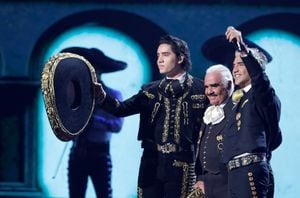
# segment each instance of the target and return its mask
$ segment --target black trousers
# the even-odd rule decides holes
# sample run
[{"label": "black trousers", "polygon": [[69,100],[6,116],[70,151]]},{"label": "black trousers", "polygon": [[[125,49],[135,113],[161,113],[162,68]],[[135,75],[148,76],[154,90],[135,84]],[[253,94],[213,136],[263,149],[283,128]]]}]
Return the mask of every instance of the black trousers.
[{"label": "black trousers", "polygon": [[232,170],[228,172],[228,182],[229,198],[251,198],[255,197],[260,198],[266,198],[267,196],[268,189],[269,185],[269,165],[265,162],[258,162],[260,163],[256,163],[246,166],[237,168]]},{"label": "black trousers", "polygon": [[184,198],[188,195],[191,185],[191,181],[193,180],[191,172],[191,164],[188,160],[180,159],[180,157],[176,156],[178,154],[156,154],[155,152],[151,153],[144,152],[142,157],[141,162],[139,173],[138,186],[138,198]]},{"label": "black trousers", "polygon": [[81,147],[77,146],[72,148],[69,158],[68,178],[69,186],[69,194],[70,198],[84,198],[86,191],[88,178],[90,175],[97,197],[100,198],[112,198],[111,179],[111,168],[112,170],[111,158],[109,152],[109,144],[105,145],[86,145]]},{"label": "black trousers", "polygon": [[205,197],[208,198],[227,198],[227,180],[226,176],[219,173],[218,174],[206,173],[203,175],[203,179],[205,187]]},{"label": "black trousers", "polygon": [[270,164],[269,165],[269,183],[268,187],[267,198],[273,198],[274,196],[275,183],[274,178],[273,171]]},{"label": "black trousers", "polygon": [[183,197],[181,191],[182,187],[182,180],[167,181],[163,181],[158,179],[156,179],[153,185],[147,187],[141,188],[141,193],[139,197],[142,198],[179,198]]}]

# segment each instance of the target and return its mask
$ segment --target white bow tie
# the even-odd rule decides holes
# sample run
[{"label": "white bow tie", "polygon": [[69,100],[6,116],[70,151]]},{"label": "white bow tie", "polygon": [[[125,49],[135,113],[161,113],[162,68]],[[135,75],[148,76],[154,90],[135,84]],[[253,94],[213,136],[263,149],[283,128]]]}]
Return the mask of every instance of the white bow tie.
[{"label": "white bow tie", "polygon": [[211,105],[213,106],[209,106],[206,110],[204,114],[204,115],[203,119],[205,124],[210,124],[210,123],[214,125],[214,124],[218,124],[219,123],[223,120],[225,116],[223,108],[219,106]]}]

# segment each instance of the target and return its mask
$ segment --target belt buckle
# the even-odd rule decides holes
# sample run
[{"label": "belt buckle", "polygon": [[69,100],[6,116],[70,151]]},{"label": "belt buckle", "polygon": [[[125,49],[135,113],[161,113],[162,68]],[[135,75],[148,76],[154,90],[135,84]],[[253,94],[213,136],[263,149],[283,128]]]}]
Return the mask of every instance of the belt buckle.
[{"label": "belt buckle", "polygon": [[163,145],[158,145],[158,150],[159,150],[164,154],[168,154],[172,152],[175,152],[176,151],[176,147],[175,144],[167,143]]},{"label": "belt buckle", "polygon": [[256,156],[248,155],[250,156],[246,156],[241,158],[242,166],[245,166],[251,164],[253,160],[253,156],[254,157]]}]

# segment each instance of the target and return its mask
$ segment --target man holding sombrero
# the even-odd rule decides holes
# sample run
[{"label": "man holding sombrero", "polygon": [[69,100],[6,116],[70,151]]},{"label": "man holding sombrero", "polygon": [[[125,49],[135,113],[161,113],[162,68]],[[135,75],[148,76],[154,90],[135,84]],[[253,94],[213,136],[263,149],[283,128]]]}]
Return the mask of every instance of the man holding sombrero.
[{"label": "man holding sombrero", "polygon": [[157,66],[160,73],[166,75],[163,79],[145,84],[137,94],[124,101],[120,101],[112,97],[103,90],[100,84],[96,84],[96,89],[97,101],[102,104],[102,108],[118,116],[127,116],[135,114],[140,114],[140,125],[138,136],[138,140],[142,141],[143,154],[141,159],[138,182],[138,197],[149,198],[186,198],[191,188],[195,181],[194,169],[195,157],[195,147],[204,111],[207,104],[207,100],[204,93],[203,81],[190,75],[187,71],[191,68],[191,63],[189,49],[185,41],[170,35],[166,35],[160,39],[157,50]]}]

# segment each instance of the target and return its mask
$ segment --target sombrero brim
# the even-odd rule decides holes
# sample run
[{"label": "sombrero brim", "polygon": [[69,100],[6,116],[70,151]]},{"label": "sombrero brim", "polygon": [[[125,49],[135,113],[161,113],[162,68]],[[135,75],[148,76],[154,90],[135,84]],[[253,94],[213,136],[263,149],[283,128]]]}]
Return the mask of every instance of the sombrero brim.
[{"label": "sombrero brim", "polygon": [[[229,66],[230,68],[232,64],[234,59],[234,56],[236,48],[234,43],[229,43],[225,36],[226,35],[220,35],[211,38],[206,41],[202,46],[201,50],[205,58],[206,58],[211,61],[219,64],[223,64]],[[253,42],[245,38],[243,39],[246,45],[251,48],[256,48],[263,53],[267,58],[268,62],[271,62],[272,58],[270,54],[265,50]]]},{"label": "sombrero brim", "polygon": [[94,107],[95,102],[94,89],[93,85],[97,79],[94,69],[87,60],[80,56],[70,53],[61,53],[50,58],[43,70],[41,82],[42,84],[42,91],[44,98],[46,111],[52,128],[55,135],[62,141],[68,141],[73,139],[83,131],[87,125],[91,117]]}]

